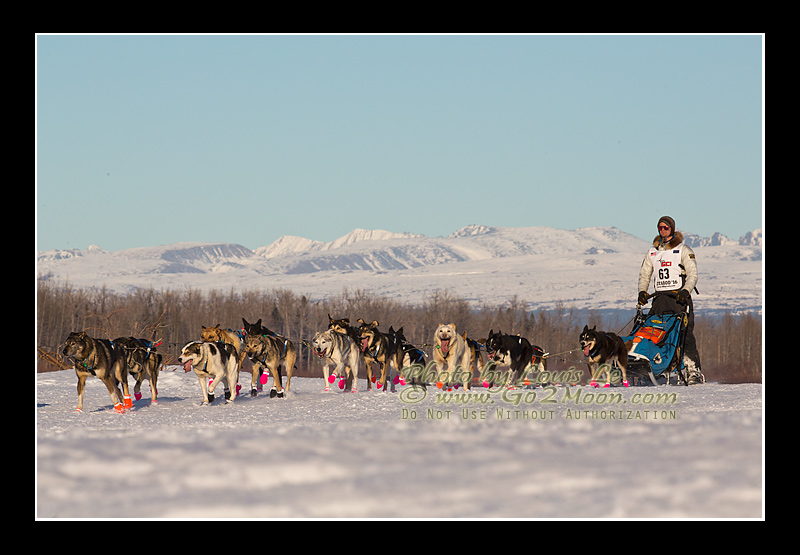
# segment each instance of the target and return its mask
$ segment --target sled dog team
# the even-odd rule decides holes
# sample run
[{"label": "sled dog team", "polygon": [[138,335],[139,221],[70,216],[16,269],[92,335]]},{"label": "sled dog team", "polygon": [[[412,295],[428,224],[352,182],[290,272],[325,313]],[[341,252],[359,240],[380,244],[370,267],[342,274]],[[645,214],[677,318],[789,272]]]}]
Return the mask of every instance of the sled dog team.
[{"label": "sled dog team", "polygon": [[[374,382],[378,390],[395,390],[395,384],[423,386],[433,382],[440,389],[471,388],[474,368],[483,369],[482,345],[477,341],[457,332],[455,324],[442,324],[435,329],[431,363],[426,365],[423,351],[406,341],[402,328],[381,333],[378,321],[367,322],[359,318],[357,326],[351,326],[348,318],[334,319],[329,315],[329,328],[315,334],[310,344],[312,351],[322,362],[325,392],[338,380],[338,388],[357,392],[359,368],[366,367],[368,390]],[[179,360],[185,372],[194,370],[199,380],[204,405],[214,401],[216,387],[222,382],[226,402],[233,402],[238,394],[239,368],[248,356],[253,366],[249,393],[255,397],[268,380],[267,369],[274,379],[269,397],[283,397],[289,389],[297,355],[293,342],[262,326],[260,318],[254,325],[242,318],[243,326],[241,333],[214,327],[202,327],[199,340],[191,341],[181,349]],[[90,375],[98,378],[106,385],[116,412],[123,412],[133,406],[127,376],[135,377],[134,396],[139,401],[142,381],[146,378],[150,381],[152,404],[157,402],[157,381],[163,358],[149,341],[131,337],[108,340],[92,338],[84,332],[71,332],[62,353],[73,359],[78,381],[78,412],[82,411],[85,381]],[[500,385],[513,387],[523,379],[529,366],[546,370],[546,352],[523,337],[490,331],[483,345],[490,362],[510,369],[502,374],[488,368],[480,373],[485,387]],[[626,373],[627,347],[619,336],[585,327],[578,340],[590,370],[590,385],[597,387],[597,380],[602,372],[606,374],[605,388],[611,385],[611,363],[616,362],[622,372],[622,385],[628,386]],[[373,377],[373,367],[376,363],[380,372]],[[286,384],[284,389],[281,368],[285,370]]]}]

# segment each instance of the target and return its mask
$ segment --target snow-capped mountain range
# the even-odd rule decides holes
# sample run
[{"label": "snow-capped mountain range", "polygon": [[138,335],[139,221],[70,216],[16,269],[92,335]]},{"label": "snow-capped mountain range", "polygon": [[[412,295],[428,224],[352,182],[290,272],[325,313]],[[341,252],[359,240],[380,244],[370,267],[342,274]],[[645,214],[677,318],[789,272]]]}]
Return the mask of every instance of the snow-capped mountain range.
[{"label": "snow-capped mountain range", "polygon": [[[173,289],[187,287],[204,290],[257,289],[287,288],[317,301],[342,292],[344,288],[359,289],[421,305],[431,293],[444,290],[475,305],[501,305],[513,298],[527,302],[531,308],[573,307],[600,310],[617,309],[630,310],[635,304],[639,268],[650,243],[613,227],[566,230],[542,227],[505,228],[470,225],[444,237],[432,238],[419,234],[357,229],[328,244],[300,237],[284,236],[268,245],[251,250],[237,244],[185,243],[108,252],[94,245],[84,250],[54,250],[37,253],[37,276],[76,287],[106,287],[112,291],[129,292],[138,288]],[[700,275],[695,303],[698,309],[762,312],[762,270],[763,234],[758,229],[735,241],[716,233],[709,239],[686,233],[686,242],[696,250]]]}]

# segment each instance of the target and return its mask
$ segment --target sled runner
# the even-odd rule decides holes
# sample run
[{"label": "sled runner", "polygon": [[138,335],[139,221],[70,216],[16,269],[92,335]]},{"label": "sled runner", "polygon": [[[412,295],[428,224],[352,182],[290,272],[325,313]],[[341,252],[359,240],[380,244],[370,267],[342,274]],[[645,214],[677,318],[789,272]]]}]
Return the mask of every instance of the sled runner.
[{"label": "sled runner", "polygon": [[[681,382],[688,385],[684,370],[683,356],[685,336],[690,307],[686,306],[685,311],[677,313],[655,314],[645,314],[641,305],[637,303],[637,311],[630,335],[622,337],[628,346],[628,358],[627,373],[640,381],[649,379],[653,385],[659,385],[659,377],[662,383],[668,383],[671,372],[676,371]],[[653,298],[659,295],[677,296],[672,292],[656,292],[648,297]]]}]

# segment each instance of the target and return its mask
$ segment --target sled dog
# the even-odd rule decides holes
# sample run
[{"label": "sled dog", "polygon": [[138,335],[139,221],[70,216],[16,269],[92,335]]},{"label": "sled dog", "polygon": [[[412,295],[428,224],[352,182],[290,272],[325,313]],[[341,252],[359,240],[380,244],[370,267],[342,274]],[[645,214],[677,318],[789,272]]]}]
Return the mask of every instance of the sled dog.
[{"label": "sled dog", "polygon": [[470,351],[464,338],[456,332],[456,324],[440,324],[434,333],[434,340],[433,357],[436,369],[437,385],[442,384],[443,388],[459,382],[463,383],[465,389],[470,388],[471,384],[471,360]]},{"label": "sled dog", "polygon": [[388,333],[394,336],[399,348],[401,352],[401,368],[399,369],[401,385],[421,385],[424,389],[425,383],[423,376],[425,368],[425,353],[420,349],[414,345],[409,343],[404,334],[403,327],[395,331],[391,326]]},{"label": "sled dog", "polygon": [[398,341],[403,354],[402,363],[402,369],[415,364],[424,366],[425,362],[425,353],[420,349],[412,344],[410,344],[406,338],[402,327],[395,331],[390,326],[389,333],[394,335]]},{"label": "sled dog", "polygon": [[74,359],[77,378],[78,405],[75,412],[82,412],[83,406],[86,379],[90,376],[96,376],[104,383],[107,388],[116,412],[120,413],[132,405],[127,380],[127,366],[124,353],[120,345],[115,344],[108,340],[92,338],[84,332],[71,332],[66,340],[63,354]]},{"label": "sled dog", "polygon": [[[256,381],[261,378],[262,373],[265,368],[270,372],[273,378],[273,383],[270,393],[270,397],[284,397],[284,393],[289,391],[297,355],[295,347],[289,339],[276,335],[257,335],[248,333],[244,338],[243,355],[249,356],[253,366],[253,373],[251,381],[251,396],[257,396],[257,390]],[[286,370],[287,380],[285,391],[281,380],[281,365]]]},{"label": "sled dog", "polygon": [[351,337],[356,344],[360,344],[360,336],[358,328],[351,326],[348,318],[336,319],[332,318],[328,313],[329,323],[328,328],[337,332]]},{"label": "sled dog", "polygon": [[[257,322],[251,324],[244,318],[242,318],[243,327],[241,331],[242,341],[248,335],[254,335],[273,336],[280,337],[277,333],[262,325],[262,320],[260,317]],[[264,368],[262,367],[259,369],[252,368],[251,385],[251,395],[255,396],[262,391],[262,379],[265,384],[268,379],[262,377]],[[247,357],[243,348],[240,354],[240,373],[243,368],[243,364]]]},{"label": "sled dog", "polygon": [[[220,342],[207,342],[193,341],[183,346],[179,359],[186,373],[193,369],[198,377],[203,395],[202,405],[207,405],[215,400],[214,391],[219,382],[222,381],[226,400],[229,403],[235,401],[239,370],[238,357],[232,345]],[[207,383],[210,378],[212,383]]]},{"label": "sled dog", "polygon": [[158,353],[150,341],[144,339],[131,337],[119,337],[112,342],[121,346],[126,356],[127,372],[137,380],[134,386],[134,396],[137,401],[141,399],[141,385],[145,378],[149,379],[151,392],[151,403],[157,403],[157,382],[162,363],[162,355]]},{"label": "sled dog", "polygon": [[481,350],[481,343],[474,339],[468,337],[466,331],[462,335],[470,352],[470,364],[469,371],[473,376],[475,368],[480,372],[484,366],[483,357]]},{"label": "sled dog", "polygon": [[266,327],[261,324],[262,320],[261,318],[256,322],[252,324],[247,322],[244,318],[242,318],[243,326],[242,331],[245,336],[249,334],[256,335],[279,335]]},{"label": "sled dog", "polygon": [[547,372],[547,360],[545,351],[540,347],[536,345],[532,345],[533,352],[532,357],[532,365],[533,369],[539,368],[539,372]]},{"label": "sled dog", "polygon": [[[312,341],[312,349],[314,354],[322,360],[323,371],[325,382],[324,391],[330,391],[330,384],[334,382],[338,376],[340,380],[338,388],[343,389],[347,388],[353,392],[357,392],[357,382],[361,355],[357,343],[348,335],[330,329],[316,333]],[[329,371],[333,365],[333,374]]]},{"label": "sled dog", "polygon": [[229,344],[233,346],[236,352],[239,364],[243,360],[242,349],[242,343],[241,339],[237,333],[229,330],[220,329],[219,324],[215,325],[217,326],[211,327],[200,326],[202,327],[200,338],[201,342],[221,342]]},{"label": "sled dog", "polygon": [[[377,381],[377,388],[386,390],[387,380],[391,378],[391,368],[394,367],[397,372],[402,364],[402,352],[397,346],[397,342],[389,338],[378,330],[379,322],[375,321],[368,323],[359,317],[359,338],[361,350],[365,360],[367,371],[367,380],[368,389],[371,389],[372,379],[372,363],[377,362],[380,368],[380,377]],[[392,389],[395,384],[391,383]]]},{"label": "sled dog", "polygon": [[604,371],[606,375],[606,387],[610,387],[612,362],[616,362],[622,373],[622,386],[629,387],[626,372],[628,353],[628,349],[622,338],[615,334],[596,330],[596,325],[591,329],[585,326],[579,339],[583,353],[586,357],[591,377],[590,386],[598,387],[596,380]]},{"label": "sled dog", "polygon": [[[506,385],[510,387],[517,387],[519,383],[525,376],[525,371],[528,365],[532,363],[535,352],[544,354],[541,348],[533,346],[526,338],[516,335],[503,334],[502,331],[494,332],[490,330],[486,343],[486,347],[488,359],[500,365],[506,365],[510,368]],[[497,374],[493,370],[491,375],[485,376],[484,381],[491,385],[497,382],[495,378]]]}]

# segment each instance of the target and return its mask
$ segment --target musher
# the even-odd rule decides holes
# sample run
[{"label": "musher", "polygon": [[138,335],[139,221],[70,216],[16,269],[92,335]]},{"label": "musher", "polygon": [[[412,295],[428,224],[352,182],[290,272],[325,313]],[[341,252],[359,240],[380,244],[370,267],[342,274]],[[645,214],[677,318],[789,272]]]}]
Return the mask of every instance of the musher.
[{"label": "musher", "polygon": [[684,358],[686,377],[689,385],[704,383],[705,379],[701,371],[700,358],[693,332],[694,324],[694,309],[691,294],[695,289],[698,277],[695,255],[691,247],[683,243],[682,233],[676,230],[674,218],[663,216],[658,221],[658,234],[653,241],[653,246],[645,256],[640,270],[638,303],[644,305],[647,301],[647,291],[655,267],[656,275],[654,282],[656,292],[675,292],[677,297],[661,295],[654,298],[650,314],[680,313],[684,311],[687,304],[690,308],[684,348]]}]

